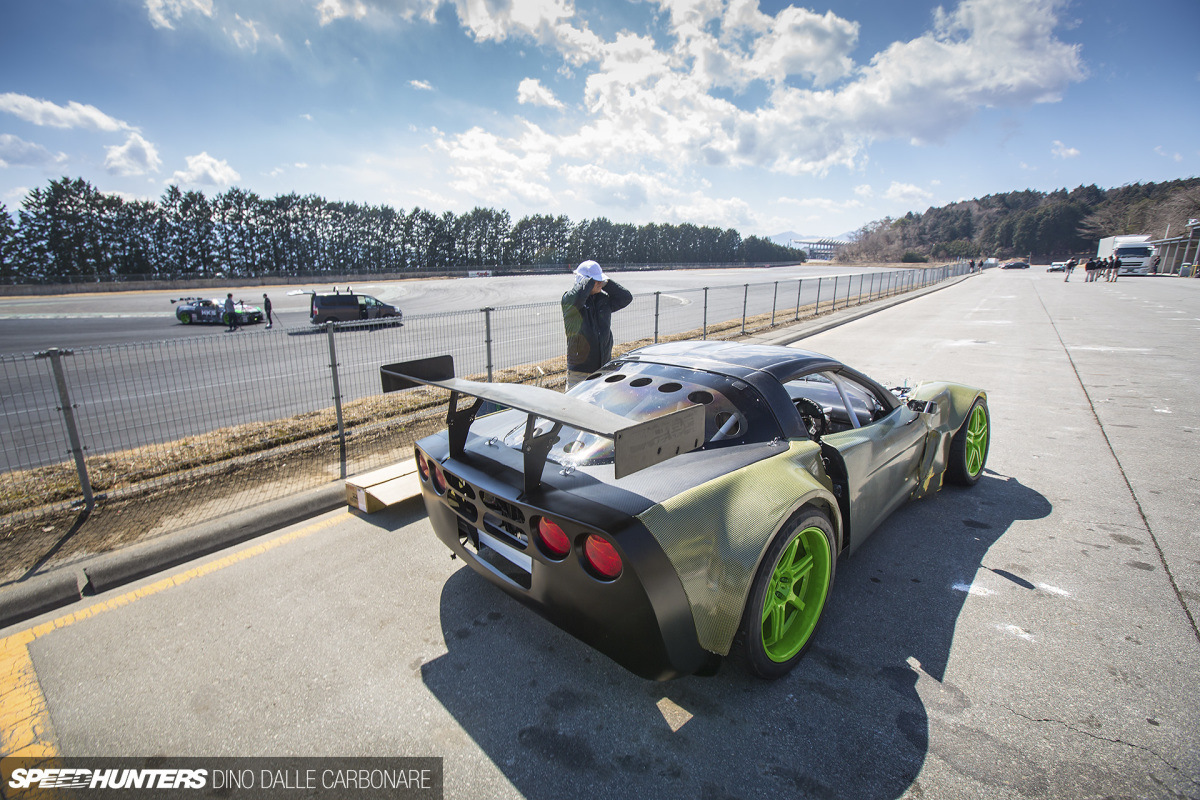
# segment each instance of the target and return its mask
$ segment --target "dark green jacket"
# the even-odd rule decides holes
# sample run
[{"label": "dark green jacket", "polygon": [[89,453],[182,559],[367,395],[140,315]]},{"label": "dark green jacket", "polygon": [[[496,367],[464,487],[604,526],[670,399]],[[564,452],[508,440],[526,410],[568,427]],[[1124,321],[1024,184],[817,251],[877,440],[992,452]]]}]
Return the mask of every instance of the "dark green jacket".
[{"label": "dark green jacket", "polygon": [[611,329],[611,314],[629,305],[633,299],[631,293],[610,278],[603,291],[592,296],[591,291],[595,282],[589,278],[579,277],[573,287],[563,295],[562,305],[567,345],[568,370],[591,373],[610,360],[613,344],[613,337]]}]

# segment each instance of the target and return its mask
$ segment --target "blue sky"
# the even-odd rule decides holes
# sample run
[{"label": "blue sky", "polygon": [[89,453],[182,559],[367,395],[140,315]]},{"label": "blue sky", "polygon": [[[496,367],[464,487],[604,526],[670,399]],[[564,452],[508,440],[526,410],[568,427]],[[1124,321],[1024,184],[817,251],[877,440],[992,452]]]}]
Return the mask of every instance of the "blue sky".
[{"label": "blue sky", "polygon": [[529,214],[564,214],[576,221],[603,216],[617,222],[686,222],[736,228],[746,234],[838,235],[874,220],[995,192],[1169,180],[1200,175],[1200,3],[1195,0],[964,0],[956,4],[860,0],[805,6],[758,0],[647,0],[643,2],[518,0],[0,0],[0,200],[15,213],[27,191],[60,176],[85,178],[102,191],[157,200],[169,183],[213,195],[234,185],[268,196],[292,192],[348,201],[462,213],[479,206],[508,210],[514,220]]}]

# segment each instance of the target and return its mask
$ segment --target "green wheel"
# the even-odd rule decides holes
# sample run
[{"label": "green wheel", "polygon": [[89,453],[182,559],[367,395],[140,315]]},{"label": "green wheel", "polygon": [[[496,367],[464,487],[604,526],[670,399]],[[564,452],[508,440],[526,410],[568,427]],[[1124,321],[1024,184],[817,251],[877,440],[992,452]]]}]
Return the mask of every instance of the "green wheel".
[{"label": "green wheel", "polygon": [[952,440],[947,469],[947,478],[949,482],[964,486],[974,486],[981,476],[987,459],[990,442],[990,417],[986,402],[982,397],[975,401],[963,424]]},{"label": "green wheel", "polygon": [[186,325],[191,323],[192,319],[191,314],[187,312],[182,312],[179,316],[181,323]]},{"label": "green wheel", "polygon": [[740,635],[741,644],[750,671],[760,677],[773,679],[787,674],[806,652],[820,623],[833,580],[835,568],[833,527],[826,515],[814,509],[805,509],[776,536],[763,559],[748,599]]}]

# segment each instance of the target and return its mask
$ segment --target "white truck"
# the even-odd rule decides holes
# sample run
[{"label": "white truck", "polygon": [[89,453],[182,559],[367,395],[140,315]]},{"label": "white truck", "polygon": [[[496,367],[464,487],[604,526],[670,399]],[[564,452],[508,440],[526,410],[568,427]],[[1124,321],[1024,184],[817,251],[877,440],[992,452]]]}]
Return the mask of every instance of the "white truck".
[{"label": "white truck", "polygon": [[1120,266],[1119,275],[1146,275],[1151,273],[1156,249],[1148,243],[1152,237],[1146,235],[1120,235],[1100,239],[1096,258],[1105,259],[1112,255],[1117,258]]}]

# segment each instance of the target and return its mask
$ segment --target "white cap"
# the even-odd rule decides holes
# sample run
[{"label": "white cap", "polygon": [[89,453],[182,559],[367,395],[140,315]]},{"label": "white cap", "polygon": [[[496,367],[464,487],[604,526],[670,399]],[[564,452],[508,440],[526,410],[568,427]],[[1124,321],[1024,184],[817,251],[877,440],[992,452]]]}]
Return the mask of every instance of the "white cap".
[{"label": "white cap", "polygon": [[578,276],[591,279],[602,283],[608,280],[607,276],[603,272],[599,264],[593,260],[588,260],[579,264],[573,273]]}]

